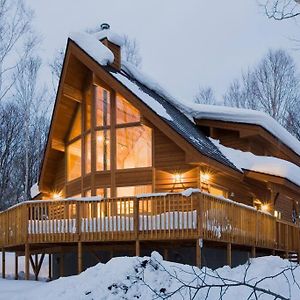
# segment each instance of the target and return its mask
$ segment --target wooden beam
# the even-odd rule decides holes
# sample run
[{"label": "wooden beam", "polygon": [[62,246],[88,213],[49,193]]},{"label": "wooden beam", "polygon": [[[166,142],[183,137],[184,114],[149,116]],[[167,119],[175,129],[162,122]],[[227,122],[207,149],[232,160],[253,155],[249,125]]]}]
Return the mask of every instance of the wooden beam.
[{"label": "wooden beam", "polygon": [[227,243],[227,265],[231,267],[232,265],[232,247],[231,243]]},{"label": "wooden beam", "polygon": [[78,242],[78,252],[77,250],[78,254],[77,252],[78,258],[78,273],[79,275],[82,271],[82,242]]},{"label": "wooden beam", "polygon": [[200,268],[201,268],[202,262],[202,252],[201,245],[202,241],[199,239],[197,239],[196,242],[196,266]]},{"label": "wooden beam", "polygon": [[56,139],[53,138],[51,142],[51,148],[58,151],[63,152],[65,152],[65,145],[64,141]]},{"label": "wooden beam", "polygon": [[19,254],[15,253],[15,280],[18,280],[19,276],[18,275],[18,255]]},{"label": "wooden beam", "polygon": [[62,253],[60,253],[60,259],[59,263],[60,267],[60,277],[64,277],[64,254]]},{"label": "wooden beam", "polygon": [[83,99],[83,95],[82,91],[68,84],[64,83],[63,90],[63,96],[64,96],[70,99],[78,102],[81,103]]},{"label": "wooden beam", "polygon": [[251,248],[251,258],[256,258],[256,248],[257,247],[253,246]]},{"label": "wooden beam", "polygon": [[49,262],[48,271],[49,273],[48,274],[49,280],[52,280],[52,254],[49,254],[48,257],[48,264]]},{"label": "wooden beam", "polygon": [[141,255],[140,250],[140,241],[138,240],[136,240],[135,245],[135,254],[136,256],[140,256]]},{"label": "wooden beam", "polygon": [[5,250],[6,249],[2,248],[2,278],[5,279],[5,275],[6,269],[5,270],[6,265],[4,264],[6,264],[5,257]]},{"label": "wooden beam", "polygon": [[29,280],[30,278],[29,262],[30,260],[30,247],[28,243],[26,243],[25,246],[25,280]]}]

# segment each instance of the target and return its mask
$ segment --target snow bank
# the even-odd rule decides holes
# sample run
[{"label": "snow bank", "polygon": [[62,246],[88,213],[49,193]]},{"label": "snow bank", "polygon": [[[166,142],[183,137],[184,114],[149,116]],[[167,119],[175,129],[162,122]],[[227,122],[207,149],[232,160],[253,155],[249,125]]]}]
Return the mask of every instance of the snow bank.
[{"label": "snow bank", "polygon": [[219,141],[209,138],[219,149],[238,169],[242,170],[246,170],[258,172],[281,177],[289,180],[300,187],[300,168],[296,165],[288,161],[281,159],[273,157],[259,156],[255,155],[250,152],[245,152],[238,150],[226,147],[220,144]]},{"label": "snow bank", "polygon": [[[153,252],[150,258],[126,257],[114,258],[106,264],[99,264],[87,270],[79,275],[60,279],[49,283],[39,283],[19,281],[0,280],[0,299],[8,299],[13,300],[18,299],[29,300],[41,299],[45,300],[50,299],[72,300],[81,299],[107,300],[126,299],[140,299],[147,300],[160,298],[181,299],[191,299],[189,293],[197,299],[205,299],[207,288],[199,290],[195,296],[196,289],[188,289],[181,286],[185,283],[193,287],[200,287],[204,285],[233,285],[227,290],[222,299],[226,300],[239,299],[247,299],[252,292],[251,288],[245,285],[236,283],[245,281],[247,285],[256,285],[260,289],[273,292],[289,299],[295,300],[299,299],[300,290],[298,286],[300,282],[300,267],[278,257],[266,257],[253,259],[250,265],[244,265],[232,269],[226,266],[215,271],[205,268],[199,269],[195,267],[164,261],[158,253]],[[210,289],[208,300],[220,299],[220,287]],[[266,300],[275,298],[259,293],[259,299]],[[255,295],[252,295],[249,299],[255,299]],[[265,278],[268,276],[276,276],[273,278]]]},{"label": "snow bank", "polygon": [[114,59],[114,56],[111,50],[110,50],[100,42],[93,36],[91,34],[83,33],[73,33],[68,37],[72,40],[90,56],[97,62],[101,65],[105,66],[106,65],[113,63]]}]

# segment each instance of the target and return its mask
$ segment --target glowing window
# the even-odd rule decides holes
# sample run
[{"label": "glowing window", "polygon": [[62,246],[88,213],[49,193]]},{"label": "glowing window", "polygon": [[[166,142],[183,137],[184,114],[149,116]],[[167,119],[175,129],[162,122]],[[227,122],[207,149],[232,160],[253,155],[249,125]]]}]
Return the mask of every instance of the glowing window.
[{"label": "glowing window", "polygon": [[96,168],[98,171],[109,170],[110,168],[110,130],[104,130],[100,131],[96,131]]},{"label": "glowing window", "polygon": [[152,185],[141,185],[137,186],[133,186],[117,187],[117,197],[129,197],[138,195],[143,194],[148,194],[152,192]]},{"label": "glowing window", "polygon": [[152,132],[150,128],[146,126],[136,126],[138,127],[119,128],[116,130],[117,142],[117,169],[137,168],[142,167],[152,167]]},{"label": "glowing window", "polygon": [[109,126],[110,124],[110,94],[108,91],[101,87],[97,87],[96,109],[96,125],[99,126]]},{"label": "glowing window", "polygon": [[140,122],[140,115],[139,111],[120,95],[117,95],[116,108],[116,112],[117,124],[123,124],[127,123]]},{"label": "glowing window", "polygon": [[85,173],[87,174],[91,172],[91,134],[87,134],[85,138]]},{"label": "glowing window", "polygon": [[79,106],[75,115],[75,116],[70,132],[69,136],[69,140],[71,140],[80,135],[81,133],[81,107]]},{"label": "glowing window", "polygon": [[75,142],[67,146],[67,178],[69,181],[80,177],[81,175],[81,140],[79,140]]}]

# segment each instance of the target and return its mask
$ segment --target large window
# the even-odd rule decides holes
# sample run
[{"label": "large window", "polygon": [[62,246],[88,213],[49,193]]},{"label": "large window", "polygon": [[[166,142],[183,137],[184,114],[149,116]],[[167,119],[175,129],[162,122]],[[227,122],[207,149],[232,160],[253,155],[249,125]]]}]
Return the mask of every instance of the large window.
[{"label": "large window", "polygon": [[97,91],[96,110],[96,126],[103,126],[105,127],[110,125],[110,93],[106,89],[99,87],[97,87]]},{"label": "large window", "polygon": [[97,171],[109,170],[110,168],[110,130],[102,130],[96,132],[96,167]]},{"label": "large window", "polygon": [[89,132],[85,137],[85,173],[87,174],[91,172],[91,135]]},{"label": "large window", "polygon": [[116,108],[116,123],[118,124],[122,124],[140,122],[140,115],[139,111],[120,95],[117,95]]},{"label": "large window", "polygon": [[80,177],[81,175],[81,140],[78,140],[68,145],[67,150],[67,178],[69,181]]},{"label": "large window", "polygon": [[144,194],[148,194],[152,192],[152,185],[141,185],[137,186],[133,186],[117,187],[117,197],[127,197],[139,195]]},{"label": "large window", "polygon": [[152,167],[152,133],[150,128],[146,126],[134,126],[136,127],[117,128],[116,132],[117,140],[117,169],[137,168],[142,167]]},{"label": "large window", "polygon": [[80,105],[77,109],[70,132],[69,136],[69,140],[71,140],[77,137],[77,136],[81,135],[81,109]]}]

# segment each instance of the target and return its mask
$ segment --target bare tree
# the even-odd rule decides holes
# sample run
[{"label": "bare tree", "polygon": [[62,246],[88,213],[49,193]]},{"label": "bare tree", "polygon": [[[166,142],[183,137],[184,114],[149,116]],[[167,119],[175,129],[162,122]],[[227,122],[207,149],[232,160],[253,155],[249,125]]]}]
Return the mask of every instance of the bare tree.
[{"label": "bare tree", "polygon": [[30,187],[36,182],[43,151],[48,125],[48,108],[49,110],[48,94],[46,88],[40,88],[38,81],[38,76],[41,65],[41,59],[37,56],[30,56],[24,63],[19,72],[19,76],[16,79],[15,89],[16,93],[15,97],[22,115],[23,125],[22,130],[22,134],[19,141],[23,149],[23,154],[21,158],[19,171],[21,176],[20,183],[24,188],[24,198],[26,199],[30,198]]},{"label": "bare tree", "polygon": [[194,102],[198,104],[205,104],[214,105],[216,104],[216,100],[213,89],[209,87],[200,87],[197,93],[194,98]]},{"label": "bare tree", "polygon": [[299,7],[300,1],[298,0],[268,0],[260,4],[263,7],[268,18],[278,20],[284,20],[297,17],[300,15],[300,5]]},{"label": "bare tree", "polygon": [[0,0],[0,76],[0,100],[9,94],[14,84],[23,61],[30,55],[35,48],[38,42],[37,36],[32,32],[31,23],[33,15],[32,11],[26,7],[23,0]]},{"label": "bare tree", "polygon": [[126,61],[130,63],[139,68],[140,67],[142,62],[142,58],[140,54],[139,45],[136,39],[133,39],[128,36],[129,35],[125,35],[123,36],[124,40],[124,44],[122,48],[122,58]]},{"label": "bare tree", "polygon": [[300,104],[300,84],[299,77],[296,71],[295,63],[289,54],[282,50],[270,50],[267,54],[256,67],[249,69],[247,73],[243,74],[240,81],[234,81],[229,88],[224,97],[225,105],[260,110],[266,112],[284,126],[288,128],[292,133],[296,135],[293,126],[291,117],[297,110]]}]

